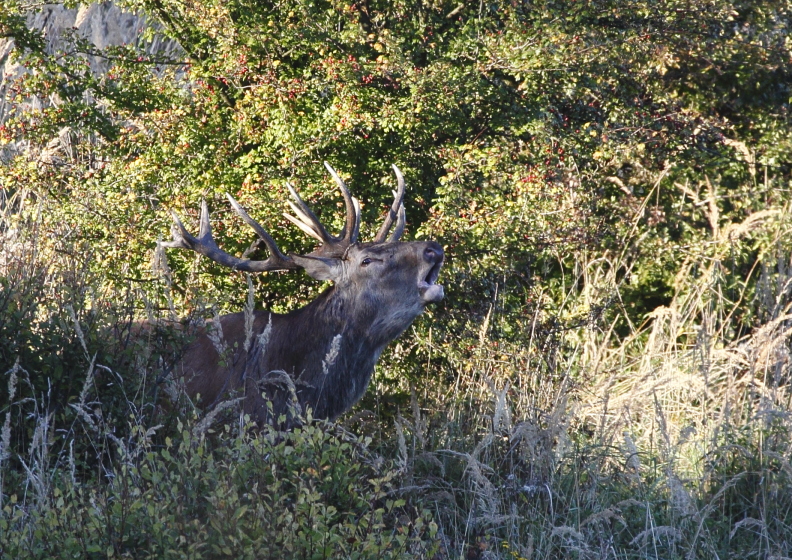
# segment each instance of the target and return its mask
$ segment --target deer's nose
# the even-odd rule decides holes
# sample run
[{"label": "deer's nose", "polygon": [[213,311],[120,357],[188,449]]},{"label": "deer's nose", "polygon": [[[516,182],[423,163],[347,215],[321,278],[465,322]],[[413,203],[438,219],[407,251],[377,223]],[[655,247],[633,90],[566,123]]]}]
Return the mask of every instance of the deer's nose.
[{"label": "deer's nose", "polygon": [[424,249],[423,255],[425,260],[430,263],[437,263],[442,261],[444,257],[444,253],[443,248],[438,244],[433,242]]}]

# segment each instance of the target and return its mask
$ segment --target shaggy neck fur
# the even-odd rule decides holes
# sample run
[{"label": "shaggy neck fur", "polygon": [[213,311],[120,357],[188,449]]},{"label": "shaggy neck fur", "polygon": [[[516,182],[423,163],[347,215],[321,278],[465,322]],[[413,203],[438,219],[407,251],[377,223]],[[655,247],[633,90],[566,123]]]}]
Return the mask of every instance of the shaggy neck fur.
[{"label": "shaggy neck fur", "polygon": [[310,406],[313,410],[314,416],[333,419],[354,405],[363,395],[369,383],[376,363],[384,347],[403,332],[421,310],[414,313],[388,314],[384,302],[360,297],[350,297],[350,293],[333,286],[308,305],[282,318],[294,320],[296,329],[292,330],[293,354],[303,357],[292,364],[282,364],[285,371],[294,377],[299,401]]}]

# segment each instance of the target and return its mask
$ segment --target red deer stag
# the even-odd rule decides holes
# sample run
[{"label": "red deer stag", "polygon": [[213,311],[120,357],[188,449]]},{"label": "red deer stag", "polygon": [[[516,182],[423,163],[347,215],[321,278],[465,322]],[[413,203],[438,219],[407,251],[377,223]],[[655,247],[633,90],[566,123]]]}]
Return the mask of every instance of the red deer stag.
[{"label": "red deer stag", "polygon": [[343,196],[346,208],[346,222],[339,236],[331,236],[312,211],[289,184],[294,215],[283,215],[320,244],[308,255],[283,254],[273,239],[230,195],[226,195],[234,211],[259,235],[256,243],[265,245],[270,255],[261,261],[235,257],[221,250],[213,240],[206,201],[202,202],[199,237],[192,236],[174,212],[173,239],[162,246],[190,249],[226,267],[247,272],[281,271],[302,269],[315,279],[334,283],[307,306],[284,315],[263,311],[247,314],[242,312],[221,316],[188,347],[175,373],[184,379],[187,395],[211,407],[228,397],[243,397],[243,410],[260,425],[276,422],[280,415],[287,415],[287,426],[296,423],[294,405],[298,403],[301,411],[310,406],[315,418],[334,419],[348,410],[363,396],[383,347],[400,335],[424,309],[428,303],[440,301],[444,297],[443,287],[436,283],[444,258],[444,250],[437,242],[399,242],[405,226],[404,177],[394,164],[398,185],[394,201],[373,242],[359,242],[360,206],[337,173],[325,163]]}]

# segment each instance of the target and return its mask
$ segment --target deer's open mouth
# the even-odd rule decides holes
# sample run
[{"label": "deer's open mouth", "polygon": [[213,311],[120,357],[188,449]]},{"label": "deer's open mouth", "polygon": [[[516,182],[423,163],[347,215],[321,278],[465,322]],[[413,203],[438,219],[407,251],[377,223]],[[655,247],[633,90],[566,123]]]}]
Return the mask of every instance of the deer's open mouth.
[{"label": "deer's open mouth", "polygon": [[444,296],[444,290],[442,285],[436,284],[442,265],[442,259],[441,261],[433,265],[423,279],[418,281],[418,287],[422,300],[428,303],[442,300]]}]

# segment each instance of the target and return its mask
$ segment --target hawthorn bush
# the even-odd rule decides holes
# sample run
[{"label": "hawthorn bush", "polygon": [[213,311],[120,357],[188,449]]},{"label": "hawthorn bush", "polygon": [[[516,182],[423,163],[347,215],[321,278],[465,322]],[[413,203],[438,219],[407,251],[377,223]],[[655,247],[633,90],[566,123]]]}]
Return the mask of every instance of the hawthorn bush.
[{"label": "hawthorn bush", "polygon": [[[130,325],[144,317],[153,323],[240,309],[247,289],[245,278],[179,252],[169,254],[170,269],[153,253],[157,238],[167,238],[172,209],[194,225],[202,197],[209,201],[216,239],[228,252],[242,253],[254,236],[229,210],[222,193],[232,193],[289,251],[306,251],[309,243],[281,217],[290,180],[326,222],[341,227],[341,203],[320,162],[332,162],[362,202],[364,238],[387,207],[395,162],[408,178],[408,237],[437,239],[447,249],[446,298],[384,355],[354,429],[373,434],[377,452],[398,462],[403,494],[436,516],[442,553],[508,557],[621,556],[742,554],[788,556],[788,450],[786,415],[790,173],[790,7],[771,1],[450,2],[202,1],[118,1],[117,6],[142,15],[136,42],[100,48],[72,30],[55,39],[29,27],[34,11],[55,9],[12,0],[0,10],[0,29],[24,71],[6,80],[6,119],[0,126],[4,265],[0,290],[0,372],[25,372],[26,383],[0,396],[9,427],[1,456],[15,484],[30,484],[31,449],[42,449],[41,418],[51,418],[78,450],[74,481],[97,483],[124,464],[117,447],[67,435],[85,402],[84,380],[97,379],[109,432],[122,441],[161,422],[150,389],[176,358],[179,336],[130,347]],[[269,274],[256,279],[257,304],[280,312],[304,304],[321,288],[297,275]],[[51,455],[56,478],[70,456],[65,447]]]}]

